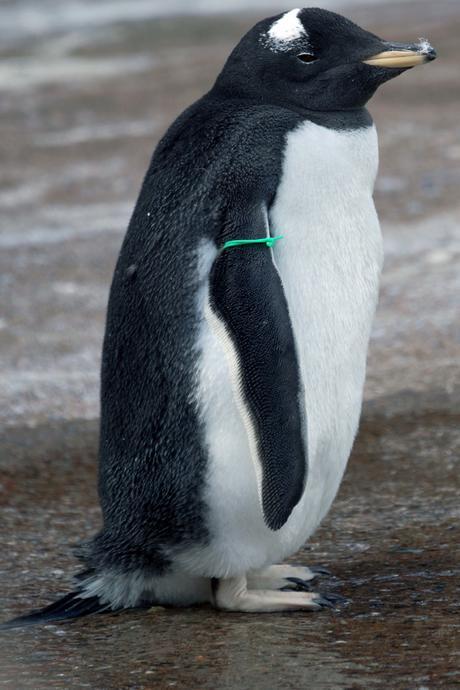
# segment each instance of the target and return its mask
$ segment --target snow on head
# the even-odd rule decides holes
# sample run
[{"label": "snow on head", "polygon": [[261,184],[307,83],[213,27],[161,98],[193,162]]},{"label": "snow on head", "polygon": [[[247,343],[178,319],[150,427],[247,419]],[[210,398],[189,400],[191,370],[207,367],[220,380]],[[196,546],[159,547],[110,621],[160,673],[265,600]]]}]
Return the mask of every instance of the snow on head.
[{"label": "snow on head", "polygon": [[298,16],[300,9],[296,8],[286,13],[280,18],[273,23],[267,33],[263,37],[268,46],[275,51],[286,51],[290,49],[292,43],[301,38],[306,38],[307,34]]}]

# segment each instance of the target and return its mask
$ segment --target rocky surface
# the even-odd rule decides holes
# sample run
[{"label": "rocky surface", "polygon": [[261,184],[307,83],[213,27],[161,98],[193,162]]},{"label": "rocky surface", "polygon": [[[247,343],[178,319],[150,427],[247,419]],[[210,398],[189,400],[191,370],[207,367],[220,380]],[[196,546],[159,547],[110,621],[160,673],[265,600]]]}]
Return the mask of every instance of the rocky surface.
[{"label": "rocky surface", "polygon": [[[380,134],[381,162],[376,198],[384,232],[386,255],[380,304],[373,333],[362,425],[344,484],[329,518],[295,561],[328,565],[334,575],[317,584],[322,591],[341,591],[351,602],[332,613],[255,616],[218,613],[206,608],[132,613],[19,632],[2,637],[0,649],[0,688],[302,688],[460,688],[459,579],[459,433],[460,171],[458,61],[460,6],[455,1],[352,8],[347,14],[382,36],[400,41],[427,35],[441,55],[432,65],[412,71],[383,87],[370,106]],[[4,617],[41,605],[69,587],[69,575],[77,568],[70,545],[97,529],[96,464],[99,360],[108,287],[123,233],[154,144],[173,117],[208,87],[233,43],[253,18],[199,18],[122,23],[57,33],[6,46],[0,66],[1,109],[3,126],[0,178],[0,347],[0,488],[1,598]]]}]

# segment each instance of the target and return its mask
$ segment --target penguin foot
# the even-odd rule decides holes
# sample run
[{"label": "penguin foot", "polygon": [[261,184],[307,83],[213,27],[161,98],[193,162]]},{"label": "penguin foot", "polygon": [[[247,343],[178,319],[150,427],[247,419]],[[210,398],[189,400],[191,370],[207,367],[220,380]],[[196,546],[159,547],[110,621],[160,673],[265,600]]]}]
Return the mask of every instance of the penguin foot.
[{"label": "penguin foot", "polygon": [[315,567],[297,566],[281,564],[266,567],[261,569],[250,571],[247,576],[247,585],[248,589],[253,590],[294,590],[310,591],[309,582],[319,575],[330,575],[331,573],[326,569],[322,567]]},{"label": "penguin foot", "polygon": [[284,591],[269,589],[248,589],[248,582],[245,576],[217,580],[214,589],[214,606],[218,609],[236,612],[270,612],[300,610],[319,610],[323,608],[335,608],[336,602],[335,598],[313,592],[300,591]]}]

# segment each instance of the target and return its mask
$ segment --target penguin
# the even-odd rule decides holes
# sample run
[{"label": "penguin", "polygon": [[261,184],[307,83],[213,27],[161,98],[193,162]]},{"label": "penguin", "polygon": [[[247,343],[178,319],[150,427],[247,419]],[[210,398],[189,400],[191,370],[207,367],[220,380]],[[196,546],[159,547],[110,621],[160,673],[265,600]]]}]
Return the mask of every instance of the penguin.
[{"label": "penguin", "polygon": [[78,548],[84,567],[74,591],[48,607],[10,622],[9,627],[74,618],[92,613],[156,605],[181,606],[208,603],[221,610],[241,612],[312,611],[337,605],[337,597],[312,591],[309,582],[319,573],[315,568],[282,564],[302,547],[327,514],[341,482],[359,423],[369,336],[376,305],[382,261],[382,239],[372,193],[378,165],[377,134],[366,104],[380,85],[417,65],[433,60],[437,55],[426,39],[407,44],[387,42],[334,12],[310,8],[288,11],[257,23],[235,47],[211,90],[177,118],[155,149],[121,248],[110,291],[102,358],[99,487],[103,524],[99,533]]}]

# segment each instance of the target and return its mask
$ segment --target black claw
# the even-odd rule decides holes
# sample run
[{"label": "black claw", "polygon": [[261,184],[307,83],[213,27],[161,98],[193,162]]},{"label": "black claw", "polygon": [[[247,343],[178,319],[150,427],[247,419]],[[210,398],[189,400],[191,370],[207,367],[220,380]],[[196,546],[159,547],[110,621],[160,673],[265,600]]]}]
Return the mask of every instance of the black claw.
[{"label": "black claw", "polygon": [[335,603],[338,604],[342,604],[347,603],[351,600],[339,594],[335,593],[329,593],[325,595],[322,596],[326,596],[330,601]]},{"label": "black claw", "polygon": [[337,604],[342,604],[350,602],[347,598],[335,593],[324,593],[317,596],[319,597],[314,599],[314,603],[324,607],[331,608],[336,608]]},{"label": "black claw", "polygon": [[332,573],[326,568],[322,566],[311,566],[310,569],[314,574],[332,576]]},{"label": "black claw", "polygon": [[295,577],[288,577],[283,579],[287,581],[293,583],[296,587],[288,586],[287,585],[287,589],[301,591],[310,591],[310,585],[309,581],[305,580]]},{"label": "black claw", "polygon": [[313,603],[323,608],[328,608],[333,609],[335,608],[335,604],[331,601],[330,600],[328,596],[323,595],[319,595],[319,596],[313,599]]}]

